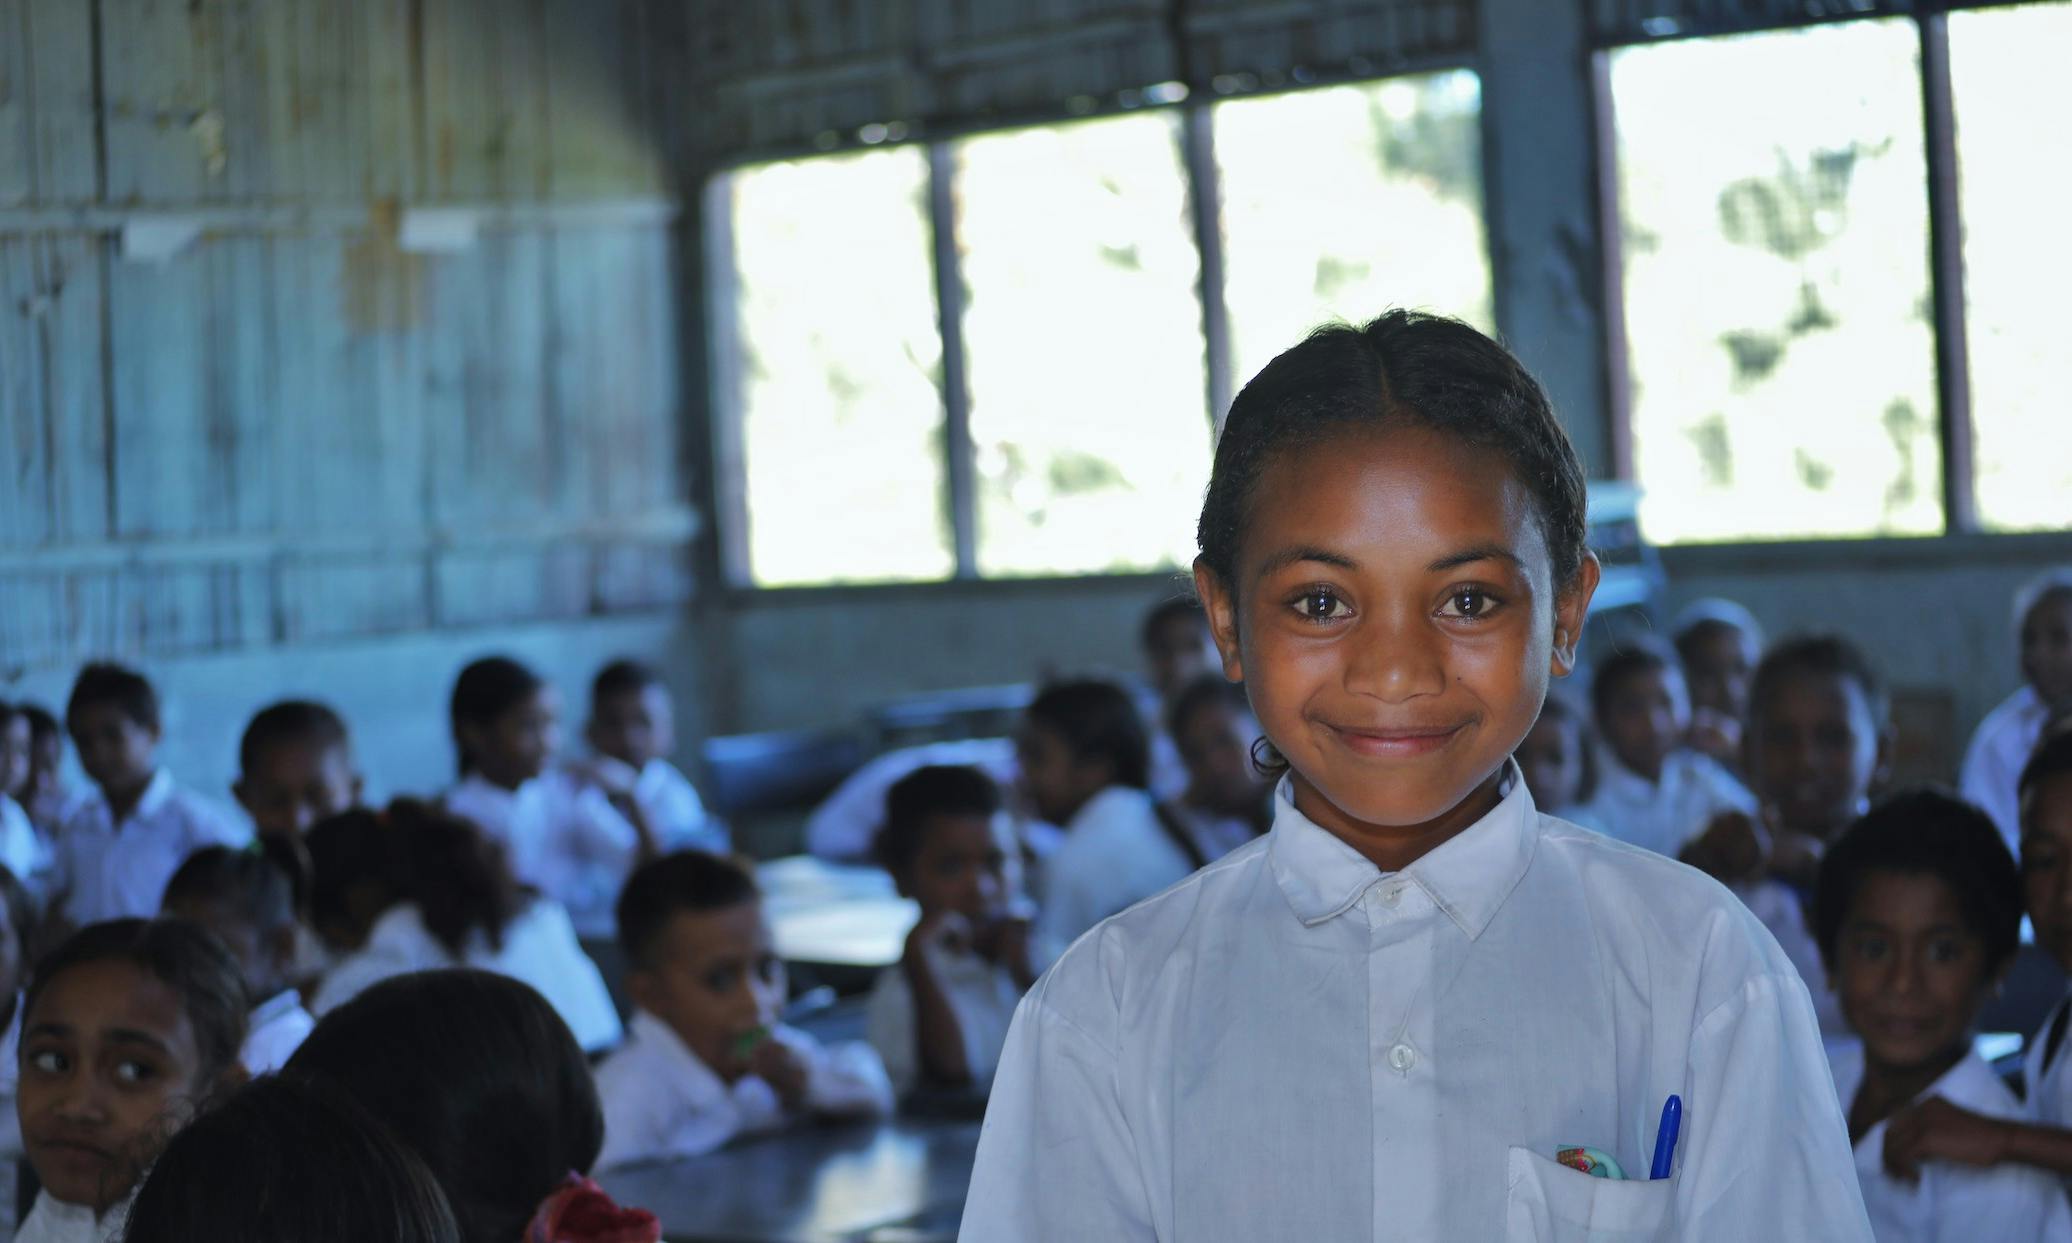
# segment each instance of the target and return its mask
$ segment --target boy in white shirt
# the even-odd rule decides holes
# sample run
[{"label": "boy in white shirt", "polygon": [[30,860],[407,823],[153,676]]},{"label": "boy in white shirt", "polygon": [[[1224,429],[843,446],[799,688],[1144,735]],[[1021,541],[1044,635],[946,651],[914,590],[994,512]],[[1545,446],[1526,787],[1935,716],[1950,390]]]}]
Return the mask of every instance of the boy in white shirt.
[{"label": "boy in white shirt", "polygon": [[1685,744],[1691,715],[1683,677],[1672,653],[1650,640],[1632,639],[1599,666],[1592,684],[1592,707],[1602,746],[1599,754],[1597,787],[1585,810],[1614,838],[1673,857],[1723,811],[1756,812],[1755,799],[1721,764]]},{"label": "boy in white shirt", "polygon": [[203,848],[182,864],[168,884],[163,903],[164,914],[198,924],[216,937],[236,960],[244,982],[249,1012],[240,1061],[247,1074],[260,1075],[280,1070],[316,1024],[291,983],[299,945],[293,869],[300,865],[289,841],[268,836],[259,850],[232,850],[222,847]]},{"label": "boy in white shirt", "polygon": [[617,770],[602,783],[610,787],[630,786],[634,800],[640,805],[660,850],[692,848],[724,853],[730,845],[726,827],[708,814],[695,788],[666,757],[675,749],[673,702],[667,686],[653,669],[634,661],[621,659],[604,666],[593,681],[587,736],[597,767]]},{"label": "boy in white shirt", "polygon": [[986,774],[969,767],[923,767],[897,783],[888,794],[875,852],[902,894],[918,904],[921,917],[907,939],[901,962],[881,972],[868,1002],[865,1027],[899,1094],[921,1087],[983,1090],[989,1085],[1017,1003],[1035,977],[1030,964],[1028,919],[1014,915],[1008,853],[1014,843],[1002,830],[1000,791]]},{"label": "boy in white shirt", "polygon": [[702,1154],[741,1136],[780,1129],[810,1116],[854,1116],[890,1113],[893,1091],[877,1053],[862,1042],[827,1047],[778,1020],[786,995],[786,969],[777,957],[752,874],[730,858],[687,850],[643,864],[629,880],[616,908],[622,949],[629,967],[627,983],[636,1007],[625,1043],[598,1068],[597,1083],[607,1132],[596,1168]]},{"label": "boy in white shirt", "polygon": [[168,879],[190,854],[207,845],[244,846],[253,834],[232,812],[178,785],[154,760],[161,733],[159,699],[149,682],[137,672],[112,664],[91,664],[81,671],[68,702],[66,722],[82,765],[98,789],[73,811],[54,845],[52,909],[64,926],[75,928],[112,919],[156,914]]},{"label": "boy in white shirt", "polygon": [[232,790],[260,835],[298,839],[315,824],[359,805],[364,783],[354,761],[349,733],[343,720],[330,707],[314,701],[290,700],[271,704],[254,715],[239,741],[240,775]]},{"label": "boy in white shirt", "polygon": [[1692,720],[1688,736],[1689,745],[1733,770],[1741,763],[1742,737],[1747,714],[1750,678],[1763,650],[1763,630],[1746,607],[1725,598],[1709,597],[1692,602],[1677,615],[1672,627],[1673,640],[1689,694]]},{"label": "boy in white shirt", "polygon": [[1977,1239],[2008,1243],[2072,1243],[2072,1208],[2056,1181],[2037,1169],[2010,1163],[1984,1168],[1933,1160],[1918,1164],[1906,1178],[1888,1169],[1886,1137],[1892,1116],[1917,1101],[1934,1098],[1983,1118],[2020,1119],[2023,1105],[1973,1049],[1978,1014],[2015,955],[2021,914],[2021,884],[2015,863],[1988,817],[1975,808],[1937,790],[1918,790],[1888,798],[1839,837],[1821,862],[1815,908],[1818,941],[1844,1013],[1860,1040],[1835,1049],[1831,1061],[1854,1147],[1857,1173],[1878,1243],[1925,1243]]},{"label": "boy in white shirt", "polygon": [[2020,831],[2016,783],[2048,722],[2072,711],[2072,569],[2059,569],[2037,577],[2016,593],[2015,612],[2024,685],[1983,719],[1968,745],[1961,771],[1961,792],[1993,818],[2011,849],[2017,845]]}]

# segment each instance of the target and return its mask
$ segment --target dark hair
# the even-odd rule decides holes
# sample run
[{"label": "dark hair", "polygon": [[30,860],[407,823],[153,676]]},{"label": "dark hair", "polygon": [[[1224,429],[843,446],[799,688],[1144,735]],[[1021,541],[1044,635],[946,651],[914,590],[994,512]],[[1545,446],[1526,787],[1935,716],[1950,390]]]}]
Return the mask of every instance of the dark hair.
[{"label": "dark hair", "polygon": [[924,848],[926,823],[932,817],[945,815],[991,817],[1003,806],[999,788],[990,776],[975,767],[930,765],[918,768],[892,786],[886,796],[885,821],[873,840],[873,853],[879,864],[896,877],[904,872]]},{"label": "dark hair", "polygon": [[1569,722],[1574,728],[1580,759],[1581,777],[1574,800],[1576,804],[1586,803],[1594,796],[1599,778],[1592,720],[1566,695],[1550,691],[1543,704],[1540,716]]},{"label": "dark hair", "polygon": [[1055,683],[1043,688],[1026,710],[1029,719],[1054,731],[1065,740],[1076,758],[1107,761],[1111,766],[1116,784],[1139,789],[1148,787],[1150,746],[1145,726],[1131,697],[1116,684],[1098,680],[1078,680]]},{"label": "dark hair", "polygon": [[364,809],[350,809],[315,823],[302,838],[309,856],[311,880],[306,910],[312,926],[320,931],[354,919],[354,893],[370,888],[376,890],[378,904],[386,906],[403,898],[399,853],[384,814]]},{"label": "dark hair", "polygon": [[112,705],[135,724],[154,733],[160,729],[160,703],[154,688],[142,674],[118,664],[98,662],[86,665],[76,678],[66,709],[67,723],[75,720],[86,707],[103,704]]},{"label": "dark hair", "polygon": [[1866,878],[1877,872],[1929,875],[1944,881],[1956,896],[1966,924],[1984,940],[1989,975],[2009,960],[2016,951],[2024,897],[2017,866],[1993,821],[1982,811],[1945,790],[1924,786],[1888,796],[1842,832],[1821,859],[1812,910],[1813,929],[1824,961],[1833,972],[1841,927]]},{"label": "dark hair", "polygon": [[191,854],[168,881],[161,904],[167,909],[184,902],[220,903],[257,931],[270,932],[296,924],[298,906],[293,856],[282,848],[287,844],[262,836],[248,849],[234,849],[220,845],[205,847]]},{"label": "dark hair", "polygon": [[39,911],[34,899],[21,880],[7,867],[0,865],[0,902],[5,902],[7,922],[16,936],[22,971],[26,976],[36,944],[38,928]]},{"label": "dark hair", "polygon": [[236,1089],[181,1129],[165,1147],[138,1189],[122,1237],[124,1243],[178,1243],[204,1238],[225,1243],[459,1243],[460,1233],[443,1191],[427,1166],[379,1122],[332,1085],[300,1076],[269,1076]]},{"label": "dark hair", "polygon": [[2019,774],[2017,785],[2018,799],[2025,801],[2032,790],[2050,778],[2072,774],[2072,725],[2060,723],[2053,727],[2047,727]]},{"label": "dark hair", "polygon": [[1602,720],[1613,691],[1621,681],[1644,673],[1661,672],[1672,673],[1681,681],[1681,668],[1671,650],[1659,640],[1647,635],[1622,637],[1619,648],[1599,662],[1592,678],[1590,693],[1593,716]]},{"label": "dark hair", "polygon": [[1164,721],[1165,730],[1176,742],[1188,722],[1198,713],[1208,708],[1216,707],[1247,714],[1251,712],[1250,703],[1243,684],[1231,682],[1218,673],[1207,673],[1194,678],[1175,694],[1166,707]]},{"label": "dark hair", "polygon": [[35,703],[24,702],[16,705],[17,711],[30,722],[32,741],[53,737],[62,737],[63,730],[57,717],[47,708]]},{"label": "dark hair", "polygon": [[594,677],[591,690],[593,703],[615,696],[642,692],[649,688],[663,686],[663,680],[653,668],[636,660],[622,658],[605,665]]},{"label": "dark hair", "polygon": [[0,729],[3,729],[10,724],[18,717],[23,715],[22,708],[0,699]]},{"label": "dark hair", "polygon": [[290,700],[272,704],[254,715],[241,738],[239,756],[241,771],[249,775],[259,764],[266,748],[285,744],[307,744],[325,749],[347,745],[350,736],[342,719],[327,705],[308,700]]},{"label": "dark hair", "polygon": [[247,991],[237,962],[215,937],[193,923],[173,918],[127,918],[93,924],[80,929],[37,963],[25,992],[22,1012],[26,1020],[51,982],[71,968],[107,961],[124,962],[154,977],[178,995],[193,1031],[201,1064],[197,1083],[212,1086],[239,1058],[247,1029]]},{"label": "dark hair", "polygon": [[450,720],[461,773],[465,776],[477,763],[469,753],[462,736],[463,726],[488,726],[544,687],[544,682],[524,664],[503,656],[492,656],[477,660],[465,667],[455,681],[450,704]]},{"label": "dark hair", "polygon": [[1183,619],[1206,630],[1208,624],[1206,614],[1199,600],[1190,593],[1164,599],[1147,611],[1141,624],[1139,637],[1140,647],[1148,651],[1154,647],[1160,632],[1171,622]]},{"label": "dark hair", "polygon": [[1867,655],[1854,642],[1838,634],[1822,633],[1789,637],[1775,644],[1761,659],[1750,680],[1748,699],[1750,724],[1754,722],[1761,707],[1785,681],[1796,676],[1835,677],[1854,681],[1862,694],[1875,729],[1883,729],[1889,721],[1889,698],[1883,681]]},{"label": "dark hair", "polygon": [[760,899],[760,890],[751,871],[733,858],[696,850],[683,850],[649,861],[633,871],[616,901],[615,918],[621,952],[631,966],[640,970],[654,965],[657,943],[668,922],[679,912],[702,912],[729,908]]},{"label": "dark hair", "polygon": [[503,845],[471,822],[423,800],[399,799],[391,803],[386,814],[397,849],[392,855],[402,867],[397,889],[418,907],[427,931],[456,958],[464,955],[472,933],[480,932],[493,950],[501,951],[505,930],[526,908],[534,896],[513,877]]},{"label": "dark hair", "polygon": [[1393,309],[1360,327],[1338,324],[1323,327],[1267,364],[1236,396],[1220,434],[1197,535],[1202,562],[1225,583],[1234,583],[1240,542],[1253,493],[1267,466],[1283,453],[1315,444],[1341,431],[1407,425],[1427,427],[1504,458],[1518,480],[1534,497],[1556,585],[1567,585],[1582,564],[1586,537],[1585,484],[1579,461],[1542,388],[1515,357],[1489,337],[1456,319]]},{"label": "dark hair", "polygon": [[564,1022],[542,995],[523,983],[486,971],[447,968],[383,980],[327,1015],[288,1061],[287,1072],[326,1080],[365,1108],[423,1161],[445,1192],[466,1243],[508,1243],[519,1238],[537,1206],[573,1172],[588,1173],[603,1142],[603,1120],[588,1061]]}]

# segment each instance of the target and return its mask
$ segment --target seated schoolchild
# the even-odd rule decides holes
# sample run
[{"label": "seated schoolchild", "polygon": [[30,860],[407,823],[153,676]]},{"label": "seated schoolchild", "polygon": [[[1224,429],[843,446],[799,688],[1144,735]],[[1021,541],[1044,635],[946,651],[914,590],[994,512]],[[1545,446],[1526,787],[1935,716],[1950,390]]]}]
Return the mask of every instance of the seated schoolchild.
[{"label": "seated schoolchild", "polygon": [[865,1042],[826,1046],[779,1021],[787,982],[751,872],[729,858],[687,850],[644,864],[629,881],[617,907],[621,949],[629,966],[627,983],[636,1007],[625,1043],[598,1068],[597,1082],[605,1117],[605,1140],[599,1168],[708,1152],[741,1135],[773,1131],[812,1116],[852,1116],[890,1113],[893,1090],[877,1053]]},{"label": "seated schoolchild", "polygon": [[1016,912],[1008,875],[1012,841],[1002,831],[1000,793],[989,777],[973,768],[926,767],[906,777],[891,789],[876,852],[902,894],[920,906],[920,919],[907,938],[901,962],[881,972],[867,1006],[866,1030],[899,1093],[923,1087],[983,1089],[989,1083],[1017,1003],[1035,976],[1030,965],[1028,920]]},{"label": "seated schoolchild", "polygon": [[194,922],[217,936],[238,962],[246,986],[249,1009],[248,1033],[239,1058],[246,1073],[257,1075],[278,1070],[315,1025],[293,984],[302,928],[295,905],[295,880],[291,873],[298,857],[287,842],[269,836],[261,851],[208,847],[190,857],[169,882],[162,906],[165,914]]},{"label": "seated schoolchild", "polygon": [[608,663],[594,678],[586,737],[593,753],[590,763],[600,771],[595,783],[606,789],[630,788],[660,850],[691,848],[724,851],[730,846],[727,827],[708,813],[694,786],[667,757],[675,749],[674,706],[669,689],[654,669],[629,659]]},{"label": "seated schoolchild", "polygon": [[1591,694],[1596,727],[1604,744],[1598,756],[1598,790],[1586,806],[1610,836],[1674,857],[1723,810],[1755,811],[1754,799],[1720,763],[1685,744],[1691,715],[1682,673],[1671,652],[1652,642],[1628,639],[1626,648],[1605,659],[1595,672]]},{"label": "seated schoolchild", "polygon": [[1919,789],[1888,798],[1843,833],[1821,861],[1814,911],[1819,943],[1848,1024],[1861,1040],[1833,1052],[1835,1082],[1847,1116],[1861,1188],[1878,1243],[1935,1243],[1940,1240],[1989,1239],[2011,1243],[2072,1240],[2072,1207],[2053,1178],[2015,1163],[1986,1168],[1933,1160],[1919,1164],[1912,1179],[1897,1177],[1885,1162],[1888,1122],[1896,1113],[1931,1096],[1985,1118],[2017,1119],[2023,1104],[1973,1049],[1978,1015],[2014,957],[2021,915],[2021,886],[2016,866],[1988,816],[1951,795]]},{"label": "seated schoolchild", "polygon": [[2060,568],[2031,579],[2015,596],[2014,610],[2023,684],[1980,723],[1966,750],[1959,784],[1964,795],[1990,814],[2012,848],[2019,838],[2018,778],[2048,724],[2072,711],[2072,568]]},{"label": "seated schoolchild", "polygon": [[1161,805],[1161,812],[1177,819],[1204,863],[1218,859],[1263,835],[1271,825],[1271,783],[1252,753],[1262,734],[1241,686],[1214,672],[1196,679],[1170,698],[1165,723],[1188,773],[1188,784],[1179,798]]}]

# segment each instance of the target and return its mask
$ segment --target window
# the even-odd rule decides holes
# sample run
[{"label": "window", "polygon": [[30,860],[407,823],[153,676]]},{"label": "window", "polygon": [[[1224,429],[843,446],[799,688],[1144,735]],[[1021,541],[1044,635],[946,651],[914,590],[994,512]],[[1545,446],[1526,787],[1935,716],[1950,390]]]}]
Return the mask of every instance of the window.
[{"label": "window", "polygon": [[1633,467],[1643,529],[1656,542],[1923,534],[1942,530],[1936,361],[1928,254],[1927,174],[1917,28],[1909,20],[1883,20],[1636,47],[1611,54],[1609,80],[1616,139]]},{"label": "window", "polygon": [[2066,229],[2066,204],[2072,202],[2072,83],[2063,60],[2072,43],[2072,4],[2058,3],[1956,13],[1947,18],[1961,214],[1977,509],[1982,527],[1998,531],[2072,526],[2072,431],[2072,352],[2064,344],[2068,292],[2072,294],[2072,230]]}]

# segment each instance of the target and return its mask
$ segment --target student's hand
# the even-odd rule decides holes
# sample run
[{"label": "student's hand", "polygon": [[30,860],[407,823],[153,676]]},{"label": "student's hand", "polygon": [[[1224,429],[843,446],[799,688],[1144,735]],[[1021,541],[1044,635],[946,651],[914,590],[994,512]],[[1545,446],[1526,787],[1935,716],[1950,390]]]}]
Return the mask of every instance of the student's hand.
[{"label": "student's hand", "polygon": [[973,946],[974,938],[970,924],[962,915],[951,911],[938,911],[923,916],[909,933],[905,942],[902,961],[910,965],[918,963],[925,965],[925,949],[931,945],[937,945],[954,952]]},{"label": "student's hand", "polygon": [[1027,917],[1008,915],[988,924],[977,942],[977,951],[994,964],[1005,968],[1020,982],[1026,983],[1033,980],[1031,965],[1031,922]]},{"label": "student's hand", "polygon": [[566,771],[580,783],[597,787],[612,801],[629,800],[633,798],[639,774],[631,766],[610,757],[598,756],[569,761],[566,765]]},{"label": "student's hand", "polygon": [[1718,814],[1700,835],[1685,845],[1679,855],[1681,860],[1730,885],[1755,879],[1763,872],[1768,858],[1770,845],[1766,831],[1749,815],[1735,810]]},{"label": "student's hand", "polygon": [[801,1056],[781,1040],[772,1037],[762,1040],[749,1056],[749,1072],[769,1083],[786,1107],[793,1110],[801,1109],[805,1102],[809,1070]]},{"label": "student's hand", "polygon": [[1768,863],[1768,875],[1789,885],[1803,889],[1812,889],[1817,879],[1822,845],[1820,841],[1805,834],[1793,832],[1777,832],[1772,835]]},{"label": "student's hand", "polygon": [[1910,1184],[1918,1180],[1920,1164],[1929,1161],[1947,1161],[1970,1166],[1991,1166],[2006,1160],[2009,1131],[2000,1121],[1962,1109],[1939,1097],[1932,1097],[1893,1116],[1888,1123],[1883,1154],[1884,1165],[1890,1173]]},{"label": "student's hand", "polygon": [[1687,744],[1696,750],[1725,765],[1732,766],[1739,761],[1743,729],[1739,720],[1710,709],[1700,708],[1693,711],[1692,722],[1686,738]]}]

